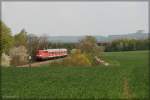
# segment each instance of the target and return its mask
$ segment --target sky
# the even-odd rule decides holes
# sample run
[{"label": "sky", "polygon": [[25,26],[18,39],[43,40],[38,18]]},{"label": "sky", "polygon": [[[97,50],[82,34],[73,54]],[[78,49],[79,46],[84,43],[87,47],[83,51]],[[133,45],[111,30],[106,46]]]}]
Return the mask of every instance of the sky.
[{"label": "sky", "polygon": [[2,20],[7,26],[11,28],[12,33],[15,34],[19,32],[24,28],[28,33],[32,33],[38,35],[43,35],[43,34],[51,36],[70,35],[68,36],[77,35],[112,35],[121,34],[134,33],[138,30],[143,30],[148,33],[148,2],[95,2],[87,2],[89,1],[83,2],[77,2],[73,1],[69,2],[16,2],[10,2],[3,1],[2,4]]}]

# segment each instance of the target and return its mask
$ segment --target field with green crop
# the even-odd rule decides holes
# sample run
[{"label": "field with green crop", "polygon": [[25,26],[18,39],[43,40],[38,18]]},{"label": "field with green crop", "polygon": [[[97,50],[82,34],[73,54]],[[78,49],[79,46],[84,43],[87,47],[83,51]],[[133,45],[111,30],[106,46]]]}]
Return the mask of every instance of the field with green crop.
[{"label": "field with green crop", "polygon": [[3,98],[59,98],[75,98],[79,99],[94,98],[107,98],[111,99],[132,98],[138,98],[142,99],[150,97],[149,96],[149,81],[148,74],[149,76],[148,59],[148,51],[131,51],[127,52],[112,52],[104,53],[104,57],[109,61],[110,61],[112,65],[108,66],[101,66],[103,65],[90,67],[74,66],[70,67],[56,66],[50,66],[46,65],[41,67],[33,68],[18,68],[14,67],[8,68],[2,68],[1,81],[2,79],[2,94]]}]

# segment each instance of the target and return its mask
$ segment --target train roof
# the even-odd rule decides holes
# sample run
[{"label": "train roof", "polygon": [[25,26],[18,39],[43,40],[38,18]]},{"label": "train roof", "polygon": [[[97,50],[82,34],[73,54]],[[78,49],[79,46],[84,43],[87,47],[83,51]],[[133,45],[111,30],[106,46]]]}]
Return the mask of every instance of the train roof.
[{"label": "train roof", "polygon": [[63,48],[61,49],[51,49],[39,50],[42,51],[50,51],[48,52],[52,51],[50,52],[55,51],[67,51],[67,49]]}]

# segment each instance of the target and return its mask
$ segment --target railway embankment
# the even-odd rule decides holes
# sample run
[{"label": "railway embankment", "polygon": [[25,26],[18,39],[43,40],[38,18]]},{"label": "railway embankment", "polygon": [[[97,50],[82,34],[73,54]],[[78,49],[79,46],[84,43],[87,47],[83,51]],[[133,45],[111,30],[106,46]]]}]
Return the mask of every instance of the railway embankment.
[{"label": "railway embankment", "polygon": [[60,58],[58,59],[49,60],[41,61],[34,62],[30,64],[20,65],[15,67],[30,67],[31,64],[31,67],[40,67],[42,65],[50,64],[51,62],[56,61],[60,61],[64,59],[65,58]]}]

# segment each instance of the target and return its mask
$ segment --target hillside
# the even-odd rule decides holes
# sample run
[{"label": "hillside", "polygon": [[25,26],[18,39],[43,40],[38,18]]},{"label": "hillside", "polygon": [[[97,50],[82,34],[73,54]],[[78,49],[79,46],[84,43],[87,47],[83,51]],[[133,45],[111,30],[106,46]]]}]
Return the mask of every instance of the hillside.
[{"label": "hillside", "polygon": [[[148,38],[148,34],[146,33],[129,33],[131,34],[116,35],[103,36],[99,35],[94,36],[97,40],[99,42],[107,42],[118,39],[125,39],[123,38],[132,39],[139,39],[137,40],[141,39],[145,39]],[[53,42],[57,42],[70,43],[75,43],[82,39],[84,36],[49,36],[48,39],[49,37],[49,41]]]},{"label": "hillside", "polygon": [[112,40],[121,39],[126,39],[124,38],[129,39],[135,39],[139,40],[148,38],[148,34],[146,33],[131,33],[133,34],[129,34],[117,35],[109,35],[108,38]]}]

